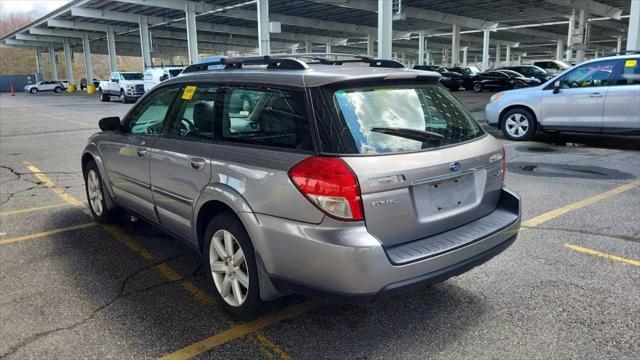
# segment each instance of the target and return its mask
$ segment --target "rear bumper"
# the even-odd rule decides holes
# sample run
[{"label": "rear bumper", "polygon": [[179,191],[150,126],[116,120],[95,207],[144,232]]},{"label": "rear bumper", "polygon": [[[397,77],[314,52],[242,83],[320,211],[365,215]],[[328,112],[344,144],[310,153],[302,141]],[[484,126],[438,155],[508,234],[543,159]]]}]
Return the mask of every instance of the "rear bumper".
[{"label": "rear bumper", "polygon": [[260,228],[247,228],[264,266],[264,271],[280,294],[297,293],[349,302],[368,302],[387,295],[392,295],[421,286],[437,283],[464,272],[487,261],[507,248],[515,240],[520,227],[520,201],[518,197],[504,188],[501,195],[515,215],[512,222],[504,224],[488,233],[479,235],[444,252],[435,253],[425,257],[419,257],[403,264],[394,264],[390,258],[389,251],[383,247],[377,239],[368,233],[363,223],[349,224],[326,221],[319,225],[305,224],[259,215]]}]

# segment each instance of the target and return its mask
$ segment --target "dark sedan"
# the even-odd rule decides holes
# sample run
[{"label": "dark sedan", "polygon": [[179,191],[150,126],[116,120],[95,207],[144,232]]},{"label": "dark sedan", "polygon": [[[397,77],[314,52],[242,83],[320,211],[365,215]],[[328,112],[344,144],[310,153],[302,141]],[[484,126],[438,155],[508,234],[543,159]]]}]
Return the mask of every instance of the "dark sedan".
[{"label": "dark sedan", "polygon": [[450,71],[441,66],[433,65],[416,65],[413,69],[419,70],[432,71],[437,72],[441,74],[440,83],[447,88],[452,91],[456,91],[463,86],[463,79],[462,74],[455,72]]},{"label": "dark sedan", "polygon": [[538,79],[542,84],[554,76],[543,69],[537,66],[533,65],[514,65],[516,66],[503,67],[496,70],[511,70],[523,75],[525,77]]},{"label": "dark sedan", "polygon": [[477,74],[473,86],[473,91],[479,93],[486,89],[491,91],[502,90],[507,90],[535,86],[539,85],[541,83],[538,79],[532,78],[528,78],[516,72],[508,70],[492,70],[486,72]]},{"label": "dark sedan", "polygon": [[463,83],[463,87],[467,90],[471,90],[476,76],[481,71],[477,67],[473,66],[457,66],[447,69],[452,72],[458,73],[462,75]]}]

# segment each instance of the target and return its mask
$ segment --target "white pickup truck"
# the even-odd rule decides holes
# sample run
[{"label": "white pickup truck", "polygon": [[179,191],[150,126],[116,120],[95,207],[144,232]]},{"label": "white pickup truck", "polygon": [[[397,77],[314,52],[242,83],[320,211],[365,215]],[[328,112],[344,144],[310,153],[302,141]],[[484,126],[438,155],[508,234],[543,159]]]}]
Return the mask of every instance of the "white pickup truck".
[{"label": "white pickup truck", "polygon": [[138,72],[112,72],[109,80],[100,81],[98,89],[97,89],[100,100],[104,102],[110,101],[111,97],[117,97],[123,104],[133,100],[134,101],[144,94],[144,85],[143,74]]}]

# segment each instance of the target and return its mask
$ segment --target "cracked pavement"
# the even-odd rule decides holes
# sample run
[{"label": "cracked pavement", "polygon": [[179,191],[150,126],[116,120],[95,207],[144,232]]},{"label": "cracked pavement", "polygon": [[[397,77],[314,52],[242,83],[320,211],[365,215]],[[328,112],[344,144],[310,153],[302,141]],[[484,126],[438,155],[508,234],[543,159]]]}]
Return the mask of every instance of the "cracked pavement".
[{"label": "cracked pavement", "polygon": [[[575,252],[563,246],[568,243],[621,257],[640,260],[640,188],[635,188],[550,220],[537,227],[526,228],[512,247],[481,267],[437,285],[368,305],[329,304],[304,315],[268,326],[263,331],[231,341],[197,357],[204,359],[246,359],[279,358],[286,354],[296,359],[475,358],[591,358],[634,359],[640,351],[640,267]],[[180,285],[187,280],[211,296],[214,292],[196,254],[169,236],[142,222],[121,221],[117,226],[155,257],[148,262],[98,225],[34,239],[0,246],[0,359],[47,358],[94,358],[149,359],[158,357],[225,330],[234,325],[216,306],[199,302]],[[124,115],[132,105],[99,102],[94,96],[63,94],[40,94],[33,96],[18,93],[15,97],[0,94],[0,214],[0,240],[88,223],[91,219],[84,210],[69,205],[12,214],[19,210],[60,204],[62,200],[32,175],[23,162],[31,162],[69,194],[86,203],[80,166],[80,152],[102,116]],[[524,220],[640,179],[640,139],[586,135],[544,135],[532,142],[515,144],[507,142],[507,161],[519,167],[507,175],[507,185],[522,197]],[[454,93],[475,112],[480,112],[489,94]],[[268,304],[267,313],[307,299],[299,296],[289,296]],[[153,269],[167,265],[180,276],[169,280]],[[527,171],[540,163],[555,171],[547,175],[542,169],[532,177]],[[54,118],[37,116],[45,111]],[[502,139],[494,128],[487,131]],[[266,336],[275,348],[260,339]]]}]

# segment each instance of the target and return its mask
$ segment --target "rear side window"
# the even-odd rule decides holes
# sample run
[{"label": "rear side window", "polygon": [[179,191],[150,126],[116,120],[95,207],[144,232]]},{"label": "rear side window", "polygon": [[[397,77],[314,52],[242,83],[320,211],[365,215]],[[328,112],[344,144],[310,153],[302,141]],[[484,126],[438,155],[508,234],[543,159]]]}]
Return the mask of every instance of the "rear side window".
[{"label": "rear side window", "polygon": [[616,80],[615,85],[636,85],[640,84],[640,59],[626,59],[622,61],[622,69]]},{"label": "rear side window", "polygon": [[440,86],[430,85],[375,87],[344,89],[333,91],[325,90],[325,98],[318,114],[320,136],[324,152],[344,154],[380,154],[427,150],[456,144],[477,138],[485,134],[469,112],[445,89]]},{"label": "rear side window", "polygon": [[302,150],[313,150],[313,143],[306,113],[305,97],[303,91],[268,88],[230,88],[226,93],[224,102],[221,131],[216,131],[216,137],[224,141],[234,142],[273,147]]}]

